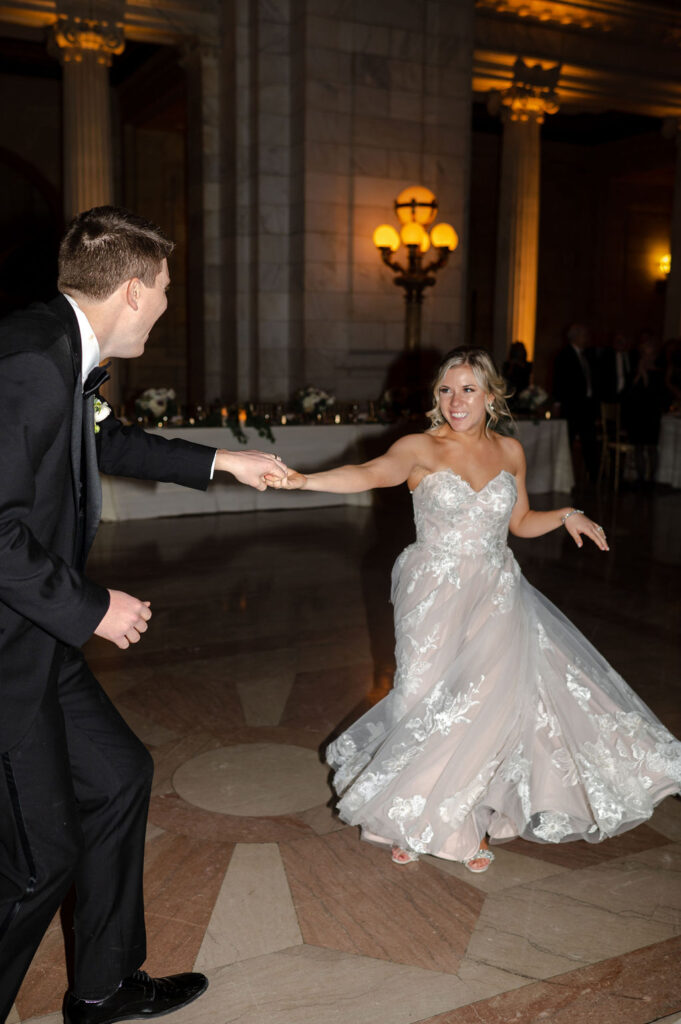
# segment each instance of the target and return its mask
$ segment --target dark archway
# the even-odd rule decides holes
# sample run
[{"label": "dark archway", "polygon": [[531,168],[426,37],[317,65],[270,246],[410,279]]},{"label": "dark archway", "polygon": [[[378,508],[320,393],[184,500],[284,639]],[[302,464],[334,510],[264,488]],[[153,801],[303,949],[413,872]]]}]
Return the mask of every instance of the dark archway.
[{"label": "dark archway", "polygon": [[36,300],[45,300],[53,297],[56,291],[57,261],[58,246],[63,227],[63,218],[60,198],[54,186],[31,164],[4,147],[0,147],[0,316]]}]

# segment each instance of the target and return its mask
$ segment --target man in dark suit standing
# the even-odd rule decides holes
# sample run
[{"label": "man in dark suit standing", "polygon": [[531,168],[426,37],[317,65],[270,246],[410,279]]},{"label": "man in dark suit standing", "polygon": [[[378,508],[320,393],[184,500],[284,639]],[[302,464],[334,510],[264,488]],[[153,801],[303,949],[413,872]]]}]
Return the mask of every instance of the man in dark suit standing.
[{"label": "man in dark suit standing", "polygon": [[59,297],[10,316],[0,326],[0,757],[0,1021],[5,1019],[41,937],[72,883],[76,889],[74,977],[64,1004],[65,1024],[94,1024],[164,1014],[189,1003],[204,991],[208,979],[194,972],[154,980],[139,969],[146,956],[142,887],[144,839],[152,770],[151,757],[118,714],[87,667],[79,648],[94,633],[124,649],[139,640],[152,616],[148,601],[94,584],[84,573],[86,558],[96,532],[102,500],[97,466],[107,473],[173,482],[205,490],[215,469],[232,473],[239,481],[264,490],[264,472],[284,473],[273,455],[219,451],[180,440],[169,441],[121,424],[96,394],[104,375],[98,365],[103,358],[141,356],[151,328],[167,307],[168,258],[174,246],[155,225],[114,207],[101,207],[79,215],[67,230],[59,252]]},{"label": "man in dark suit standing", "polygon": [[574,323],[567,330],[567,344],[558,354],[554,367],[554,379],[553,392],[561,407],[561,413],[567,420],[571,445],[579,437],[584,462],[589,478],[595,480],[598,474],[599,456],[596,432],[596,422],[598,411],[595,375],[588,350],[589,332],[583,324]]},{"label": "man in dark suit standing", "polygon": [[626,335],[618,331],[613,334],[609,345],[597,353],[597,394],[600,401],[607,403],[621,403],[628,394],[633,380],[635,365],[635,354],[632,350]]}]

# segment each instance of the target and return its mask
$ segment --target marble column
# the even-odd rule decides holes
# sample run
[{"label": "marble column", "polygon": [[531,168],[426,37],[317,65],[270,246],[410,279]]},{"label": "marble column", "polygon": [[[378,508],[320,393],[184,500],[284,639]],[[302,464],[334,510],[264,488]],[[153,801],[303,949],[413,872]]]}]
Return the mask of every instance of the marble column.
[{"label": "marble column", "polygon": [[110,95],[108,69],[114,56],[125,49],[122,21],[116,18],[118,6],[122,17],[124,4],[104,4],[96,10],[107,19],[94,20],[86,16],[89,6],[60,3],[54,37],[63,69],[64,214],[67,221],[84,209],[113,202],[113,188]]},{"label": "marble column", "polygon": [[222,132],[222,107],[221,86],[223,70],[220,50],[216,43],[205,39],[195,39],[184,46],[182,62],[187,74],[188,98],[188,178],[187,201],[188,225],[188,260],[187,269],[189,349],[189,387],[191,399],[196,402],[223,400],[233,400],[232,381],[234,376],[231,339],[224,330],[223,317],[231,282],[224,277],[223,260],[223,237],[224,193],[231,183],[222,164],[221,146]]},{"label": "marble column", "polygon": [[490,99],[490,109],[501,113],[504,122],[498,219],[494,330],[494,356],[500,366],[505,359],[513,341],[521,341],[525,344],[529,360],[534,358],[537,293],[540,199],[540,127],[547,115],[557,111],[558,105],[555,90],[561,67],[546,69],[528,66],[520,58],[515,65],[513,86]]},{"label": "marble column", "polygon": [[676,161],[670,247],[671,257],[671,268],[666,284],[663,338],[681,337],[681,118],[668,118],[663,125],[663,134],[668,138],[676,138]]}]

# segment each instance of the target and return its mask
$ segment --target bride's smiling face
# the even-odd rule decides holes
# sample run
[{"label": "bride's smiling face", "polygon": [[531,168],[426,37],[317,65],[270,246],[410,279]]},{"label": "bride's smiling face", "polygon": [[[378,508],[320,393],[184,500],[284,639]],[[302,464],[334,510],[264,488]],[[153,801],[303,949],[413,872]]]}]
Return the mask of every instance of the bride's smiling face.
[{"label": "bride's smiling face", "polygon": [[459,365],[449,369],[440,383],[438,390],[438,399],[441,413],[447,424],[456,432],[468,431],[486,423],[486,415],[485,400],[494,397],[487,394],[478,382],[470,365]]}]

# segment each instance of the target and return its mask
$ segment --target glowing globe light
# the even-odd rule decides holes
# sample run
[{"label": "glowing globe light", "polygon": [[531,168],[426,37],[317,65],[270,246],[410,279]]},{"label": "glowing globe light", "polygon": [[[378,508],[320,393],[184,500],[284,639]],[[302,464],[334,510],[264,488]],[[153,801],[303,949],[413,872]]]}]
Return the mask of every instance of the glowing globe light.
[{"label": "glowing globe light", "polygon": [[385,224],[377,227],[373,233],[373,242],[377,249],[389,249],[393,252],[396,252],[400,245],[400,238],[395,228],[390,225]]},{"label": "glowing globe light", "polygon": [[421,224],[415,221],[411,221],[404,224],[400,231],[400,238],[405,246],[417,246],[424,252],[424,238],[428,240],[428,236]]},{"label": "glowing globe light", "polygon": [[458,236],[452,225],[445,223],[439,223],[433,227],[430,233],[430,238],[431,242],[434,247],[454,251],[458,245]]},{"label": "glowing globe light", "polygon": [[402,225],[413,221],[423,225],[429,224],[436,218],[438,205],[434,193],[422,186],[409,186],[398,195],[395,201],[395,212]]}]

